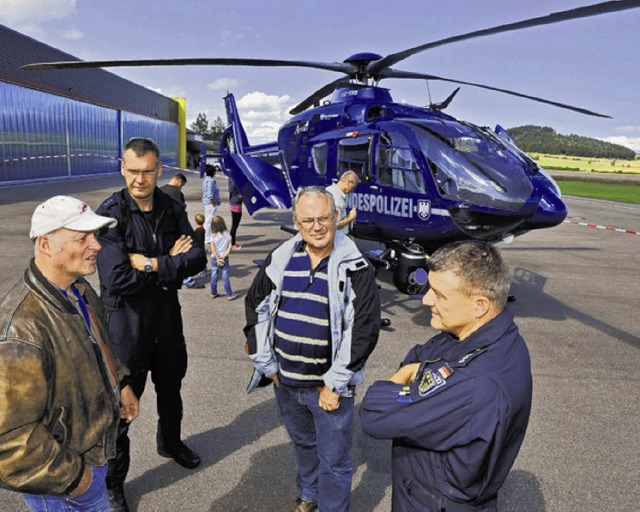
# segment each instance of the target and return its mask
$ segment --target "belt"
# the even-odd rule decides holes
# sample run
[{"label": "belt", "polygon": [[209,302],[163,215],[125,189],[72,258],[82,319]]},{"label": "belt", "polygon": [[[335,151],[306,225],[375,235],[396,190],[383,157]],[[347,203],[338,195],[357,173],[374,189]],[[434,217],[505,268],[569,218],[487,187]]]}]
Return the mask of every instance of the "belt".
[{"label": "belt", "polygon": [[429,512],[478,512],[484,510],[486,505],[490,504],[495,498],[491,499],[480,505],[474,505],[455,501],[443,496],[435,496],[425,489],[415,481],[409,480],[403,483],[407,494],[413,498],[421,505],[428,508]]}]

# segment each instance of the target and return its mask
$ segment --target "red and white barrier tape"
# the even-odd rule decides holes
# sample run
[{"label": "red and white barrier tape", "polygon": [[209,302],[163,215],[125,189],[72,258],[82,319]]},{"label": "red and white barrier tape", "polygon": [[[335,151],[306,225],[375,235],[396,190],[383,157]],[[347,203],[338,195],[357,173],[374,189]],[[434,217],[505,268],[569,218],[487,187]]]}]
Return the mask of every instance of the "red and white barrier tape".
[{"label": "red and white barrier tape", "polygon": [[563,222],[567,223],[587,227],[616,232],[636,235],[640,235],[640,232],[632,230],[620,228],[610,227],[595,224],[591,223],[581,222],[570,220],[566,220]]},{"label": "red and white barrier tape", "polygon": [[[0,159],[0,163],[7,163],[34,160],[41,160],[65,158],[86,157],[94,157],[120,161],[122,158],[89,153],[77,153],[79,154],[46,155],[22,157],[7,159]],[[187,169],[164,164],[163,163],[163,168],[167,168],[190,173],[199,174],[199,170]]]}]

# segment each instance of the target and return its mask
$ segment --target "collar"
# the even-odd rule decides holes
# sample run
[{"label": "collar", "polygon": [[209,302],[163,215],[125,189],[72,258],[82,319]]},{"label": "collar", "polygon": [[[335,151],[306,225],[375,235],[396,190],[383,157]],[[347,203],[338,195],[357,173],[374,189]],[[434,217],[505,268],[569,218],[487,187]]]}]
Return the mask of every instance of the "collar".
[{"label": "collar", "polygon": [[443,333],[453,345],[447,356],[448,360],[458,360],[478,349],[489,347],[495,343],[503,337],[505,333],[513,327],[513,315],[511,311],[505,308],[502,312],[472,333],[462,342],[458,341],[454,336],[449,333]]}]

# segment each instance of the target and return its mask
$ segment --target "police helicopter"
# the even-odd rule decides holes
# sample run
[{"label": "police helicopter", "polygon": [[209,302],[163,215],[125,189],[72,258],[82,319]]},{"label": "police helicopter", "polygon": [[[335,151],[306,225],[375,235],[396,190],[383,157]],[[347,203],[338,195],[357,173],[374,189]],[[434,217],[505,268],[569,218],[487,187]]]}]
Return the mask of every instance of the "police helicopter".
[{"label": "police helicopter", "polygon": [[385,56],[367,52],[354,54],[342,62],[327,63],[291,60],[228,58],[205,58],[62,62],[33,64],[24,67],[32,69],[165,65],[221,65],[225,66],[304,67],[333,71],[344,75],[319,89],[291,110],[292,117],[280,128],[277,142],[251,146],[240,120],[233,95],[224,97],[228,124],[221,140],[218,157],[225,173],[233,178],[241,191],[250,215],[263,208],[289,209],[297,187],[312,185],[330,186],[345,170],[354,170],[361,180],[347,202],[358,211],[350,233],[361,239],[382,242],[387,250],[368,255],[373,261],[392,270],[394,285],[403,293],[416,294],[425,288],[427,255],[447,242],[465,239],[479,239],[494,242],[507,240],[531,230],[556,226],[566,218],[567,210],[558,187],[551,177],[518,147],[499,125],[493,130],[456,119],[443,112],[460,88],[442,102],[424,108],[394,102],[388,89],[378,85],[383,78],[437,80],[499,92],[597,117],[610,117],[586,109],[505,89],[428,74],[392,69],[394,65],[415,54],[440,46],[479,37],[640,7],[639,0],[617,0],[573,9],[438,40]]}]

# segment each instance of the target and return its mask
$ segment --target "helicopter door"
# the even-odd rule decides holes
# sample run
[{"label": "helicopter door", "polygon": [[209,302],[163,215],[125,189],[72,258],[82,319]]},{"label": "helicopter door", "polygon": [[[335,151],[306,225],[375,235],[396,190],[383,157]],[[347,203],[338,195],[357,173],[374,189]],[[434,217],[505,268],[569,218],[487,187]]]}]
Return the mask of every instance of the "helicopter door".
[{"label": "helicopter door", "polygon": [[414,238],[418,236],[420,228],[424,227],[424,221],[418,218],[427,215],[430,203],[427,198],[427,189],[423,173],[416,159],[414,151],[406,137],[402,133],[387,131],[380,134],[376,149],[376,157],[371,189],[377,191],[378,195],[376,203],[371,208],[375,214],[378,232],[386,238]]},{"label": "helicopter door", "polygon": [[352,170],[358,175],[360,182],[355,191],[348,196],[347,203],[349,209],[355,207],[358,211],[356,220],[352,228],[353,234],[365,238],[375,235],[375,224],[372,212],[358,205],[356,198],[360,196],[368,196],[371,179],[371,157],[372,135],[358,136],[356,132],[350,132],[345,139],[338,140],[337,162],[336,171],[338,176],[348,170]]}]

